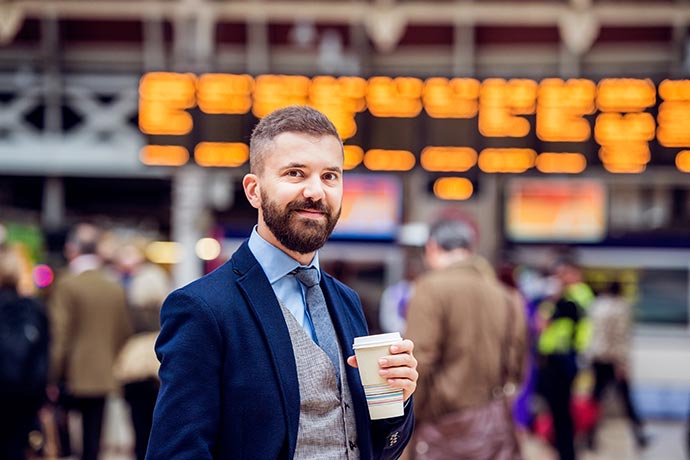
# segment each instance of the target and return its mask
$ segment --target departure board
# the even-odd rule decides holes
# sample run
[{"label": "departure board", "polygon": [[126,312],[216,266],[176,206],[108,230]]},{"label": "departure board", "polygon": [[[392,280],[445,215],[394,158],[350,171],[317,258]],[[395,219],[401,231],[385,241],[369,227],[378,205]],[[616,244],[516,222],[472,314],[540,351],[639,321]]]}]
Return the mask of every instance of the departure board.
[{"label": "departure board", "polygon": [[603,80],[546,78],[542,80],[490,78],[444,78],[327,76],[214,74],[155,72],[142,76],[139,91],[139,127],[149,140],[139,156],[146,165],[180,166],[192,162],[207,167],[243,167],[248,161],[248,138],[255,123],[273,110],[293,104],[310,105],[325,113],[333,122],[346,145],[346,168],[367,171],[408,171],[416,167],[435,173],[469,174],[473,172],[518,174],[533,171],[544,174],[581,174],[591,167],[602,167],[611,173],[641,174],[650,165],[671,165],[683,172],[690,172],[690,80],[665,80],[657,83],[649,79],[607,78]]}]

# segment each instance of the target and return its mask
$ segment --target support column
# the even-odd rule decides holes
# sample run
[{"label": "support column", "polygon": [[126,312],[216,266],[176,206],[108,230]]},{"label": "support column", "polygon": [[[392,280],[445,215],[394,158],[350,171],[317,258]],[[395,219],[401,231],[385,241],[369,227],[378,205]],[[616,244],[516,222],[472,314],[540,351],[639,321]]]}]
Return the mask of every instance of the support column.
[{"label": "support column", "polygon": [[462,24],[455,24],[454,29],[452,67],[453,76],[464,76],[471,77],[476,75],[475,29],[474,25]]},{"label": "support column", "polygon": [[[254,76],[270,72],[270,55],[268,29],[268,23],[265,17],[253,17],[246,22],[247,32],[247,43],[245,51],[246,55],[246,68],[249,74]],[[252,2],[261,4],[261,0],[252,0]]]},{"label": "support column", "polygon": [[506,177],[495,173],[493,174],[486,174],[482,177],[481,188],[482,201],[487,204],[483,207],[483,212],[477,212],[477,223],[481,232],[486,235],[493,235],[493,238],[479,238],[479,252],[484,255],[490,260],[497,262],[501,256],[504,245],[505,237],[503,225],[504,193],[506,186]]},{"label": "support column", "polygon": [[173,267],[173,277],[175,286],[179,287],[192,281],[203,274],[202,263],[195,253],[195,246],[197,242],[203,235],[204,231],[203,224],[206,211],[205,207],[206,203],[205,194],[206,170],[193,166],[179,168],[173,177],[172,190],[172,203],[171,218],[172,240],[180,244],[180,261]]},{"label": "support column", "polygon": [[64,181],[62,177],[47,177],[44,181],[42,198],[41,221],[42,227],[48,230],[53,230],[62,228],[65,224],[65,204]]},{"label": "support column", "polygon": [[[688,35],[688,26],[684,21],[673,25],[671,45],[672,53],[672,59],[669,73],[671,78],[684,78],[690,71],[690,39]],[[677,0],[674,2],[680,6],[687,6],[690,2],[689,0]]]},{"label": "support column", "polygon": [[571,8],[563,12],[558,19],[558,27],[561,40],[559,73],[562,78],[569,78],[580,77],[582,72],[581,66],[583,58],[596,41],[600,30],[600,25],[593,13],[591,0],[570,0]]},{"label": "support column", "polygon": [[164,36],[163,22],[161,17],[149,17],[144,20],[143,29],[143,53],[144,69],[147,71],[164,71],[167,67],[167,60]]},{"label": "support column", "polygon": [[44,134],[55,136],[61,135],[62,129],[62,110],[61,106],[62,90],[62,85],[60,67],[60,43],[59,26],[57,17],[51,15],[44,17],[41,24],[42,40],[42,51],[44,67],[43,82],[45,103],[44,130]]},{"label": "support column", "polygon": [[174,24],[173,62],[173,67],[175,71],[182,72],[190,71],[193,67],[195,45],[194,41],[195,37],[195,19],[184,14],[175,17]]},{"label": "support column", "polygon": [[349,25],[350,52],[356,60],[356,64],[361,75],[368,75],[372,73],[372,63],[371,50],[368,37],[364,26],[358,22],[351,22]]},{"label": "support column", "polygon": [[[453,33],[452,66],[452,72],[453,76],[461,76],[472,77],[476,76],[476,54],[475,23],[457,22],[454,26]],[[473,4],[475,0],[462,0],[457,2],[459,8]]]},{"label": "support column", "polygon": [[564,79],[580,77],[581,72],[581,58],[570,50],[566,44],[561,43],[560,47],[559,66],[559,76]]},{"label": "support column", "polygon": [[215,45],[214,41],[215,33],[215,20],[209,8],[205,7],[198,12],[196,19],[195,44],[195,70],[198,72],[208,72],[213,70],[213,58],[215,54]]}]

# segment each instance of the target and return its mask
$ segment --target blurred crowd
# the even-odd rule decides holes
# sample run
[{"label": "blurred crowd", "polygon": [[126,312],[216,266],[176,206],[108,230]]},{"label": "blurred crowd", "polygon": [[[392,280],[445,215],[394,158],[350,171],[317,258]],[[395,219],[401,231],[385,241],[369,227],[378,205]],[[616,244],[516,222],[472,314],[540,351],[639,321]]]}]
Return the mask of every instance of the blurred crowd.
[{"label": "blurred crowd", "polygon": [[[107,398],[117,392],[128,402],[135,436],[136,460],[144,459],[158,387],[158,362],[153,348],[159,326],[159,308],[171,288],[171,279],[166,269],[147,260],[144,255],[145,237],[131,233],[123,237],[114,232],[104,232],[94,224],[80,223],[67,233],[64,245],[65,265],[57,271],[54,282],[37,294],[30,282],[26,282],[27,264],[20,245],[6,243],[0,245],[0,405],[4,408],[0,423],[0,459],[17,460],[40,456],[44,458],[60,458],[73,456],[72,448],[83,460],[95,460],[99,457]],[[70,439],[70,413],[78,413],[81,419],[80,442]]]},{"label": "blurred crowd", "polygon": [[380,323],[385,332],[398,330],[415,342],[420,374],[419,386],[415,398],[417,420],[416,437],[408,453],[410,459],[520,459],[520,446],[528,435],[537,437],[553,447],[554,455],[561,460],[574,460],[582,449],[597,450],[597,423],[603,416],[605,389],[616,390],[638,448],[646,448],[649,439],[631,398],[629,387],[632,308],[622,284],[617,280],[599,284],[596,292],[584,280],[576,259],[566,250],[554,249],[552,260],[543,267],[527,267],[500,260],[495,267],[475,252],[476,228],[461,222],[443,221],[432,227],[422,255],[427,271],[420,270],[414,255],[408,260],[405,279],[385,289],[381,299]]},{"label": "blurred crowd", "polygon": [[[400,331],[415,342],[421,380],[415,395],[416,436],[404,456],[416,459],[517,459],[526,434],[542,437],[561,460],[576,459],[578,447],[597,449],[597,423],[603,414],[601,404],[606,388],[617,389],[638,448],[644,448],[649,440],[630,396],[628,376],[632,312],[623,286],[617,281],[593,288],[585,283],[576,260],[566,254],[557,254],[548,266],[534,269],[502,261],[495,266],[475,252],[476,228],[456,220],[442,220],[431,226],[426,246],[407,261],[403,280],[382,290],[379,321],[384,332]],[[144,460],[158,388],[158,362],[153,349],[159,327],[159,308],[172,286],[168,270],[145,259],[142,236],[128,235],[126,239],[83,222],[70,230],[64,243],[65,266],[38,296],[21,278],[26,269],[20,253],[10,244],[0,244],[0,408],[0,458],[16,460],[34,457],[57,458],[76,455],[85,460],[98,459],[107,397],[117,392],[129,403],[137,460]],[[70,412],[81,414],[80,443],[70,439]]]}]

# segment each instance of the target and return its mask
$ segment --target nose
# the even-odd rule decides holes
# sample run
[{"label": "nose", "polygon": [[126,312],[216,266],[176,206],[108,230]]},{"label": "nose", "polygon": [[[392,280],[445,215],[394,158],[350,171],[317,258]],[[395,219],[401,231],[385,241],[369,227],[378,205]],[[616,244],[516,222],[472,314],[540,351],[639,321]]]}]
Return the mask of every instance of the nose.
[{"label": "nose", "polygon": [[325,197],[325,192],[323,186],[323,184],[318,176],[309,177],[304,183],[303,194],[304,198],[309,198],[315,201],[319,201]]}]

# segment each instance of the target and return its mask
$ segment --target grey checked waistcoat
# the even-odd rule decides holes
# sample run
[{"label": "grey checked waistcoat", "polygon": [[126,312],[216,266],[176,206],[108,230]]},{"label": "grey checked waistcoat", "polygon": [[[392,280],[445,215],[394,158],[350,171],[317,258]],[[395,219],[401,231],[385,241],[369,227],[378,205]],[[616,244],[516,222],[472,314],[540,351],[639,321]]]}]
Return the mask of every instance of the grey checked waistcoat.
[{"label": "grey checked waistcoat", "polygon": [[323,350],[307,335],[291,313],[281,305],[290,335],[296,362],[299,383],[300,405],[299,427],[294,460],[359,460],[360,456],[357,442],[356,425],[352,399],[344,369],[346,365],[339,348],[341,375],[342,398],[336,382],[336,375],[329,359]]}]

